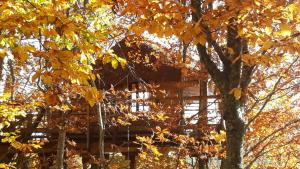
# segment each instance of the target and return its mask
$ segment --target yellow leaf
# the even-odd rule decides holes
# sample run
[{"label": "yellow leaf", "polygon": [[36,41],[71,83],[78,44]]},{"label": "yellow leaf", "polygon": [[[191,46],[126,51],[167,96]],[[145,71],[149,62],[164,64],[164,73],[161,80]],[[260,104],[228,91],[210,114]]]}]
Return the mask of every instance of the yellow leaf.
[{"label": "yellow leaf", "polygon": [[239,100],[241,97],[241,92],[242,94],[241,88],[233,88],[229,93],[229,94],[233,94],[236,100]]},{"label": "yellow leaf", "polygon": [[139,157],[144,160],[148,157],[148,154],[145,152],[141,152],[140,154],[139,152]]},{"label": "yellow leaf", "polygon": [[119,118],[118,117],[117,121],[120,125],[125,126],[132,124],[130,123]]},{"label": "yellow leaf", "polygon": [[263,51],[270,49],[273,45],[274,43],[272,41],[268,41],[266,42],[265,42],[260,50],[260,52]]},{"label": "yellow leaf", "polygon": [[82,94],[86,100],[87,100],[90,105],[91,106],[95,106],[93,105],[102,99],[101,97],[101,94],[97,89],[96,87],[85,87],[82,92]]},{"label": "yellow leaf", "polygon": [[65,104],[64,103],[61,107],[61,110],[66,111],[64,112],[71,110],[69,106]]},{"label": "yellow leaf", "polygon": [[105,54],[107,55],[103,55],[102,60],[103,64],[106,64],[112,61],[112,56],[109,54]]},{"label": "yellow leaf", "polygon": [[115,69],[117,69],[118,65],[118,61],[115,59],[114,58],[111,62],[112,67]]},{"label": "yellow leaf", "polygon": [[145,31],[144,28],[136,26],[131,26],[133,27],[130,27],[131,32],[133,32],[137,34],[138,35],[140,35]]},{"label": "yellow leaf", "polygon": [[255,2],[254,0],[255,5],[260,6],[261,4],[262,3],[256,0]]},{"label": "yellow leaf", "polygon": [[5,52],[8,52],[4,49],[0,49],[0,59],[5,57],[7,53]]},{"label": "yellow leaf", "polygon": [[196,44],[200,43],[198,44],[205,45],[207,41],[207,40],[206,36],[202,34],[199,35],[195,37],[197,38],[194,39],[194,43]]},{"label": "yellow leaf", "polygon": [[149,145],[149,148],[153,153],[154,156],[159,156],[163,155],[163,154],[159,152],[156,146],[151,145],[150,147]]},{"label": "yellow leaf", "polygon": [[32,77],[32,82],[33,82],[38,78],[40,77],[41,73],[40,71],[36,72]]},{"label": "yellow leaf", "polygon": [[0,164],[0,169],[9,169],[9,166],[7,164],[1,163]]},{"label": "yellow leaf", "polygon": [[267,27],[266,26],[265,31],[267,35],[271,35],[273,30],[272,27]]},{"label": "yellow leaf", "polygon": [[42,148],[41,147],[41,145],[37,144],[32,144],[32,147],[36,149]]},{"label": "yellow leaf", "polygon": [[47,85],[51,85],[53,81],[52,82],[52,77],[48,75],[44,75],[42,78],[44,83]]},{"label": "yellow leaf", "polygon": [[245,54],[241,56],[242,61],[247,65],[251,65],[250,66],[255,64],[257,59],[255,58],[257,57],[253,57],[249,54]]},{"label": "yellow leaf", "polygon": [[281,24],[280,27],[280,34],[283,36],[291,36],[291,32],[292,33],[290,25],[286,24]]},{"label": "yellow leaf", "polygon": [[159,112],[156,116],[157,116],[157,120],[159,121],[163,121],[169,118],[169,117],[164,114],[163,112]]},{"label": "yellow leaf", "polygon": [[122,69],[125,69],[127,64],[127,61],[126,60],[122,58],[118,58],[119,61],[121,65]]},{"label": "yellow leaf", "polygon": [[223,131],[221,131],[220,134],[215,135],[215,140],[218,142],[225,141],[226,139],[226,133]]}]

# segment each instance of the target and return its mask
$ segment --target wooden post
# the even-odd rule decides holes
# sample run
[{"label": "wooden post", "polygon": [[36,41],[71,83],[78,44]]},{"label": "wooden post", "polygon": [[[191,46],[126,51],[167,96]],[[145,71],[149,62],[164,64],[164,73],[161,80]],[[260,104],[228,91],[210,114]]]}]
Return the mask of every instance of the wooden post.
[{"label": "wooden post", "polygon": [[88,159],[86,157],[82,156],[82,161],[83,169],[88,169],[89,163]]},{"label": "wooden post", "polygon": [[88,106],[87,114],[88,122],[87,120],[87,125],[86,140],[86,149],[89,153],[90,149],[90,109]]},{"label": "wooden post", "polygon": [[134,153],[129,153],[130,167],[130,169],[136,169],[136,154]]},{"label": "wooden post", "polygon": [[91,165],[91,169],[99,169],[99,166],[97,164],[93,163]]},{"label": "wooden post", "polygon": [[40,165],[41,169],[49,169],[51,165],[52,167],[53,165],[53,163],[54,159],[53,154],[49,153],[41,153],[39,154],[40,160]]}]

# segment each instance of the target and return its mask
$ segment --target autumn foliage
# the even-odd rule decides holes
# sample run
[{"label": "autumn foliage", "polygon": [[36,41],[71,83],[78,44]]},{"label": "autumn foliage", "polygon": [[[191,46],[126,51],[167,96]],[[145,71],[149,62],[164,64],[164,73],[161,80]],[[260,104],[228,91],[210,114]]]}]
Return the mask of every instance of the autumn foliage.
[{"label": "autumn foliage", "polygon": [[300,167],[300,114],[299,110],[300,72],[299,46],[300,36],[300,0],[101,0],[2,0],[0,6],[0,168],[65,168],[87,167],[114,168],[197,168],[201,169],[216,168],[226,169],[275,168],[295,169]]}]

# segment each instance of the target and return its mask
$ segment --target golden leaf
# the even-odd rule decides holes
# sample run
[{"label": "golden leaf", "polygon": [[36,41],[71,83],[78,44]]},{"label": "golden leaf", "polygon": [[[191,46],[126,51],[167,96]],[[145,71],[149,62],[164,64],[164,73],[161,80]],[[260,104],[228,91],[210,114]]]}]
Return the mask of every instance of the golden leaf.
[{"label": "golden leaf", "polygon": [[194,40],[194,43],[196,44],[200,43],[198,44],[205,45],[207,41],[207,40],[206,36],[202,34],[199,35],[198,34]]},{"label": "golden leaf", "polygon": [[40,77],[41,73],[40,71],[36,72],[32,77],[32,82],[33,82],[38,78]]},{"label": "golden leaf", "polygon": [[247,65],[251,65],[250,66],[255,64],[257,59],[254,57],[253,57],[249,54],[245,54],[241,56],[242,61]]},{"label": "golden leaf", "polygon": [[4,58],[7,54],[6,52],[8,52],[4,49],[0,49],[0,59]]},{"label": "golden leaf", "polygon": [[10,168],[9,165],[2,163],[0,163],[0,169],[9,169]]},{"label": "golden leaf", "polygon": [[47,94],[45,100],[45,101],[47,104],[52,106],[57,104],[58,100],[57,96],[56,96],[52,94]]},{"label": "golden leaf", "polygon": [[116,59],[112,59],[111,64],[114,69],[117,69],[118,67],[118,61]]},{"label": "golden leaf", "polygon": [[44,83],[47,85],[51,85],[53,81],[51,76],[47,75],[44,75],[42,78]]},{"label": "golden leaf", "polygon": [[283,36],[291,36],[292,33],[291,26],[287,24],[281,24],[280,27],[280,34]]},{"label": "golden leaf", "polygon": [[273,30],[272,27],[267,27],[266,26],[265,31],[267,35],[271,35]]},{"label": "golden leaf", "polygon": [[229,94],[233,94],[236,100],[239,100],[241,98],[241,94],[242,94],[241,88],[233,88],[229,93]]}]

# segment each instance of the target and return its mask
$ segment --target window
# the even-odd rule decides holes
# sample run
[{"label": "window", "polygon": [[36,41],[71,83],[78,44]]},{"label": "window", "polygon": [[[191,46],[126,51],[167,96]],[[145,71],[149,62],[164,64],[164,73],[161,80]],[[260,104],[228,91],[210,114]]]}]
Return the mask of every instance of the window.
[{"label": "window", "polygon": [[150,93],[147,91],[145,91],[139,90],[138,85],[137,83],[133,83],[131,86],[131,92],[132,90],[131,99],[131,111],[133,112],[150,111],[150,107],[147,103],[147,101],[150,97]]},{"label": "window", "polygon": [[47,139],[46,135],[47,137],[46,133],[38,132],[34,132],[30,135],[33,137],[33,140],[40,140],[38,141],[43,140],[47,140]]},{"label": "window", "polygon": [[194,100],[190,103],[185,105],[184,108],[184,117],[185,119],[189,119],[191,120],[190,123],[193,124],[197,124],[198,119],[197,121],[197,119],[198,115],[197,117],[199,110],[199,100]]},{"label": "window", "polygon": [[[208,124],[217,124],[219,123],[221,119],[221,115],[219,110],[219,101],[215,98],[208,98],[207,101],[207,112]],[[215,88],[210,86],[208,86],[207,91],[207,96],[215,96],[216,94]]]},{"label": "window", "polygon": [[208,118],[208,124],[218,124],[221,119],[221,115],[219,111],[219,104],[217,100],[218,99],[212,98],[208,98],[207,114]]}]

